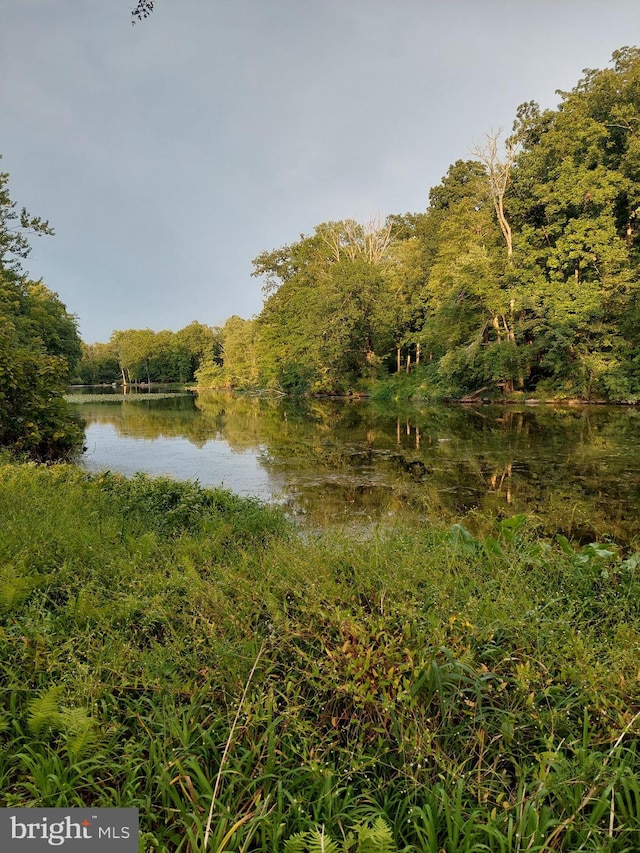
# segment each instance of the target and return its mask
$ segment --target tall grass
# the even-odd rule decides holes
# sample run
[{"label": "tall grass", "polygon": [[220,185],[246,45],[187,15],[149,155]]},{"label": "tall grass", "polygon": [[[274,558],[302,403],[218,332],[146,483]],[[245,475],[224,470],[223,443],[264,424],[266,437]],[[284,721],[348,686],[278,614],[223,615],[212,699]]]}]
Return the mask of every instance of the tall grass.
[{"label": "tall grass", "polygon": [[0,469],[0,731],[0,786],[3,806],[135,806],[141,810],[141,850],[176,851],[468,851],[631,851],[640,849],[639,714],[640,558],[607,544],[576,548],[566,540],[544,541],[524,517],[502,522],[480,541],[463,528],[380,530],[363,543],[334,534],[302,540],[276,511],[229,494],[165,480],[87,475],[70,466],[3,465]]}]

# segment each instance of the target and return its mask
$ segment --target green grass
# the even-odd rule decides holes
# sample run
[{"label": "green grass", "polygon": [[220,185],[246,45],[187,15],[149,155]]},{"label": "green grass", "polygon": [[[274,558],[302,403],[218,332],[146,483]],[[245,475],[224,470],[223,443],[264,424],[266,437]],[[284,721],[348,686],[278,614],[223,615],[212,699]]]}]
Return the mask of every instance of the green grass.
[{"label": "green grass", "polygon": [[639,717],[640,559],[600,544],[577,549],[565,540],[546,542],[524,517],[501,522],[481,541],[461,527],[380,530],[365,542],[333,535],[302,539],[277,511],[230,494],[166,480],[88,475],[71,466],[3,465],[0,469],[0,741],[0,785],[2,806],[135,806],[141,810],[141,850],[192,851],[221,851],[475,851],[632,851],[640,849]]}]

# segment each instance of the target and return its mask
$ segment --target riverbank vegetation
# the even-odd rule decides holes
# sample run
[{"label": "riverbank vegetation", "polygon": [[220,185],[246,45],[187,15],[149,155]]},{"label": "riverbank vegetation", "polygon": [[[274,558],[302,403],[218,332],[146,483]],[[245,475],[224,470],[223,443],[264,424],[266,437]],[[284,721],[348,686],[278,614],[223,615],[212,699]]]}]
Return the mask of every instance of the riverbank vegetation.
[{"label": "riverbank vegetation", "polygon": [[223,492],[171,481],[86,475],[72,466],[3,465],[0,469],[0,633],[3,704],[0,769],[3,806],[136,806],[141,810],[142,850],[180,851],[209,849],[219,851],[394,850],[417,851],[632,851],[640,846],[639,714],[640,560],[631,548],[623,553],[610,543],[576,547],[563,538],[541,538],[534,523],[521,515],[495,523],[491,532],[476,539],[462,526],[380,530],[364,541],[333,534],[301,536],[279,512]]}]

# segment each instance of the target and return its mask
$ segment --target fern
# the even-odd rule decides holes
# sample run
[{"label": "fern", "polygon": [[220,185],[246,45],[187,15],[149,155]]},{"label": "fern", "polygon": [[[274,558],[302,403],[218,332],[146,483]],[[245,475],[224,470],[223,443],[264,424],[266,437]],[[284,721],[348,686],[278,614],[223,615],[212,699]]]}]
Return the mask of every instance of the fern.
[{"label": "fern", "polygon": [[341,853],[336,843],[326,833],[323,825],[319,831],[318,829],[294,835],[285,843],[285,853]]},{"label": "fern", "polygon": [[38,583],[37,579],[19,573],[14,566],[9,565],[0,567],[0,609],[5,610],[12,610],[19,606],[28,596]]},{"label": "fern", "polygon": [[391,830],[382,817],[377,817],[371,826],[363,823],[357,825],[354,832],[349,833],[341,847],[325,833],[324,828],[298,833],[292,836],[285,843],[284,853],[397,853],[397,848],[394,842]]},{"label": "fern", "polygon": [[304,853],[308,850],[307,841],[308,832],[299,832],[290,837],[285,843],[284,853]]},{"label": "fern", "polygon": [[30,731],[38,736],[44,728],[53,728],[60,729],[62,721],[62,715],[59,708],[59,698],[63,690],[63,686],[54,686],[29,703],[27,724]]},{"label": "fern", "polygon": [[65,709],[61,716],[65,732],[67,752],[72,759],[80,759],[86,755],[98,741],[98,735],[96,721],[89,717],[84,709],[80,708]]},{"label": "fern", "polygon": [[357,828],[357,836],[358,840],[357,853],[396,853],[397,849],[393,839],[391,830],[382,817],[377,817],[374,821],[371,827],[361,823]]},{"label": "fern", "polygon": [[94,594],[82,588],[75,598],[71,598],[68,604],[68,612],[80,622],[99,619],[100,611],[94,604]]},{"label": "fern", "polygon": [[37,736],[47,729],[55,730],[62,733],[66,740],[66,747],[70,758],[79,759],[85,756],[98,742],[98,731],[96,721],[90,717],[84,709],[76,707],[60,709],[60,696],[64,688],[60,686],[54,686],[29,703],[27,724],[30,731]]},{"label": "fern", "polygon": [[308,853],[340,853],[339,849],[336,843],[325,833],[324,826],[319,830],[314,830],[309,833],[308,843]]}]

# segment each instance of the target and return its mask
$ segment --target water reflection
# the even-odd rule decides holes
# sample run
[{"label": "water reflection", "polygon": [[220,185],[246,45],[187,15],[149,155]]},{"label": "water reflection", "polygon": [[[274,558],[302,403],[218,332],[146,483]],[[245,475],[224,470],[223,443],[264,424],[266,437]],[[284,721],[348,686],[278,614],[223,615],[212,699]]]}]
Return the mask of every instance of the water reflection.
[{"label": "water reflection", "polygon": [[587,540],[608,535],[625,541],[638,531],[637,512],[640,501],[640,411],[610,407],[579,408],[424,406],[395,412],[361,401],[279,400],[211,393],[160,400],[147,399],[115,404],[88,404],[77,408],[87,422],[87,467],[131,472],[137,470],[197,479],[206,484],[223,484],[241,493],[282,501],[318,525],[338,521],[389,520],[407,514],[420,521],[435,517],[448,523],[467,515],[471,527],[477,514],[500,516],[523,512],[536,516],[545,527]]}]

